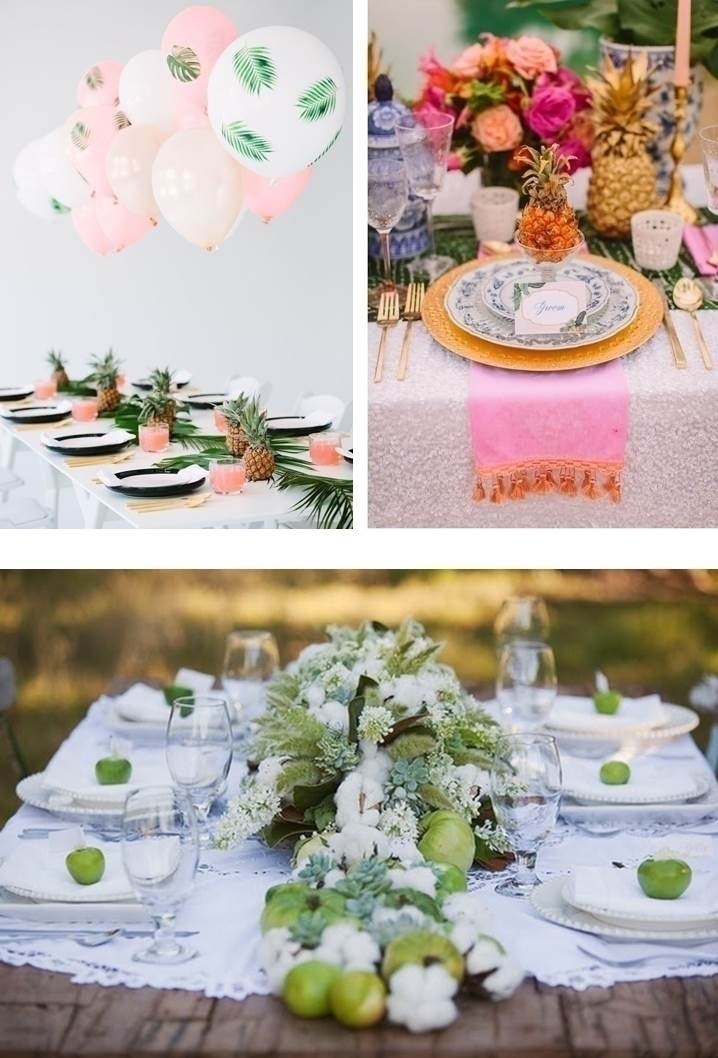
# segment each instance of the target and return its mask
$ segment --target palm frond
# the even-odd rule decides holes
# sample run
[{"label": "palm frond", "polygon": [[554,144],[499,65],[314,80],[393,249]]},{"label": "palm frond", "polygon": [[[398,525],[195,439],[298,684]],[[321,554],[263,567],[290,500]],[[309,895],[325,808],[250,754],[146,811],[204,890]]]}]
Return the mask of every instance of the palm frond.
[{"label": "palm frond", "polygon": [[263,137],[250,129],[241,121],[221,125],[221,133],[224,139],[237,154],[252,161],[259,162],[265,161],[273,150],[271,144]]},{"label": "palm frond", "polygon": [[336,143],[343,129],[339,128],[328,144],[311,163],[311,165],[315,165],[326,156]]},{"label": "palm frond", "polygon": [[233,66],[234,73],[237,80],[249,95],[259,95],[263,88],[272,89],[276,83],[276,67],[268,49],[263,46],[247,46],[242,48],[234,55]]},{"label": "palm frond", "polygon": [[309,122],[315,122],[325,117],[334,111],[336,107],[338,89],[334,80],[330,76],[321,79],[313,84],[300,95],[297,104],[302,120]]},{"label": "palm frond", "polygon": [[276,477],[277,487],[283,491],[293,487],[303,490],[303,496],[292,508],[295,512],[307,515],[318,528],[350,529],[353,524],[353,482],[349,479],[341,479],[327,478],[293,469],[283,469]]}]

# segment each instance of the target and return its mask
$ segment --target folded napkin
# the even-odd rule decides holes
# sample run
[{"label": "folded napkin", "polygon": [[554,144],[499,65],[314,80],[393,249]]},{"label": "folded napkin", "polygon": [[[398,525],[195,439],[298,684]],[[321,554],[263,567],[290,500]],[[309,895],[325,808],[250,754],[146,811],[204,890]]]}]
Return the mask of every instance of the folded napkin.
[{"label": "folded napkin", "polygon": [[19,842],[17,847],[8,855],[0,866],[0,886],[12,891],[20,891],[22,895],[44,900],[94,903],[133,899],[134,893],[124,868],[120,846],[92,842],[102,849],[106,863],[104,875],[97,883],[85,886],[75,881],[68,872],[65,862],[66,853],[54,851],[40,841],[30,842]]},{"label": "folded napkin", "polygon": [[98,474],[100,481],[107,486],[114,487],[120,485],[136,487],[153,487],[166,486],[174,481],[176,483],[189,483],[205,479],[206,471],[200,466],[194,464],[170,474],[162,475],[162,481],[157,474],[137,475],[132,477],[129,481],[116,473],[104,470]]},{"label": "folded napkin", "polygon": [[599,773],[602,761],[570,757],[562,753],[563,788],[566,794],[581,799],[610,798],[619,803],[650,799],[657,803],[682,797],[687,798],[694,796],[700,791],[692,771],[682,768],[669,768],[661,760],[639,759],[630,762],[631,776],[627,784],[614,786],[605,784],[600,780]]},{"label": "folded napkin", "polygon": [[718,251],[718,224],[711,225],[685,225],[683,231],[683,240],[686,247],[689,251],[698,270],[703,275],[718,275],[718,265],[709,264],[708,259],[712,253]]},{"label": "folded napkin", "polygon": [[640,888],[635,869],[579,867],[573,873],[564,890],[565,898],[575,906],[587,910],[593,908],[619,916],[633,916],[650,917],[676,923],[708,916],[718,916],[718,874],[714,871],[694,872],[692,883],[682,896],[674,900],[664,900],[647,897]]},{"label": "folded napkin", "polygon": [[197,694],[207,694],[211,692],[216,678],[212,674],[207,674],[187,668],[180,668],[174,677],[173,684],[177,686],[185,687]]},{"label": "folded napkin", "polygon": [[127,720],[143,723],[166,724],[169,718],[169,708],[166,700],[163,691],[143,683],[136,683],[124,692],[113,699],[117,714]]},{"label": "folded napkin", "polygon": [[623,698],[616,715],[607,715],[598,713],[591,698],[566,695],[562,695],[557,698],[546,723],[551,727],[576,732],[602,730],[608,735],[653,728],[661,726],[664,721],[664,713],[659,695],[653,695],[637,698]]},{"label": "folded napkin", "polygon": [[[138,762],[131,753],[129,757],[133,765],[130,782],[105,786],[97,782],[94,772],[95,761],[83,761],[71,760],[67,754],[49,764],[43,775],[43,787],[52,793],[70,797],[74,806],[122,807],[129,792],[145,787],[172,785],[172,780],[163,755],[154,760],[146,758]],[[165,705],[165,716],[169,717],[169,709]]]},{"label": "folded napkin", "polygon": [[522,499],[529,494],[561,493],[568,496],[582,495],[590,499],[608,498],[619,503],[629,419],[629,395],[624,366],[619,359],[605,364],[572,371],[539,373],[511,371],[474,363],[470,365],[469,396],[469,417],[476,476],[474,500],[489,498],[492,502]]},{"label": "folded napkin", "polygon": [[57,447],[86,448],[90,451],[96,447],[111,444],[121,444],[135,439],[133,434],[123,429],[112,429],[99,437],[92,433],[85,436],[79,434],[73,430],[59,435],[50,431],[45,432],[40,436],[43,444]]}]

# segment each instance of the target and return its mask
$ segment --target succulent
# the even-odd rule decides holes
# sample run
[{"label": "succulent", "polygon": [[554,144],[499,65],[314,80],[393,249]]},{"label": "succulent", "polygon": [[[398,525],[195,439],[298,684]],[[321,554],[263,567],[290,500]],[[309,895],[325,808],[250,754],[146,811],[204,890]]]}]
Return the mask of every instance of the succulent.
[{"label": "succulent", "polygon": [[400,759],[394,765],[387,781],[387,789],[392,799],[410,801],[418,801],[420,797],[420,787],[428,781],[428,770],[425,760],[420,757],[412,760]]},{"label": "succulent", "polygon": [[324,930],[331,922],[331,918],[322,908],[312,911],[302,912],[290,928],[291,939],[306,948],[315,948],[319,946]]},{"label": "succulent", "polygon": [[308,858],[302,868],[297,875],[298,879],[307,884],[317,886],[323,882],[325,877],[332,868],[332,861],[327,855],[319,853],[313,853]]}]

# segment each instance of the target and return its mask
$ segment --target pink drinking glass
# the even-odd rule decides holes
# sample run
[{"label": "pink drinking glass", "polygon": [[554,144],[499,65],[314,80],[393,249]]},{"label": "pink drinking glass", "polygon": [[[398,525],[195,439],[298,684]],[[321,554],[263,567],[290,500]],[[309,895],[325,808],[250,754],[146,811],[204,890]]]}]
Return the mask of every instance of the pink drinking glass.
[{"label": "pink drinking glass", "polygon": [[315,465],[322,466],[327,466],[338,465],[341,457],[336,450],[340,445],[341,439],[339,434],[324,432],[310,436],[309,443],[309,454],[312,461]]},{"label": "pink drinking glass", "polygon": [[95,420],[98,416],[98,401],[96,397],[81,397],[74,400],[72,404],[72,418],[78,422],[90,422]]},{"label": "pink drinking glass", "polygon": [[210,484],[214,492],[221,495],[241,492],[247,480],[245,466],[243,460],[230,458],[221,458],[210,461],[209,476]]},{"label": "pink drinking glass", "polygon": [[214,421],[216,429],[222,434],[226,434],[228,429],[228,423],[220,407],[214,407]]},{"label": "pink drinking glass", "polygon": [[37,380],[34,384],[34,395],[37,400],[47,400],[55,398],[57,394],[57,386],[54,380],[50,379]]},{"label": "pink drinking glass", "polygon": [[156,453],[165,451],[169,446],[169,426],[165,423],[140,424],[139,431],[139,441],[140,447],[143,451],[151,453]]}]

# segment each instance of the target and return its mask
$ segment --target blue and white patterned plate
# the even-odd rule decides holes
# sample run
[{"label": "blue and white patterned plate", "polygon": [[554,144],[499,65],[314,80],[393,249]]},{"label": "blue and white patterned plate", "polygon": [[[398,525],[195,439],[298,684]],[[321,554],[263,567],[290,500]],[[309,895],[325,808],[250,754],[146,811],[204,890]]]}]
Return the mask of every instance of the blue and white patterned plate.
[{"label": "blue and white patterned plate", "polygon": [[[518,260],[509,262],[495,270],[482,289],[483,302],[497,315],[513,319],[514,312],[513,301],[513,292],[515,283],[520,280],[524,282],[540,282],[541,278],[539,273],[531,262],[526,260]],[[603,277],[595,268],[569,262],[558,270],[557,280],[578,280],[587,286],[587,315],[591,316],[603,309],[609,297],[608,288]]]},{"label": "blue and white patterned plate", "polygon": [[540,350],[571,349],[590,344],[613,335],[629,324],[635,315],[638,307],[638,293],[631,283],[613,270],[597,265],[591,268],[599,273],[607,287],[609,296],[603,308],[587,319],[579,330],[573,329],[554,334],[515,335],[514,320],[494,314],[483,302],[482,288],[495,265],[479,265],[474,270],[459,277],[446,294],[445,307],[453,323],[467,333],[498,345]]}]

